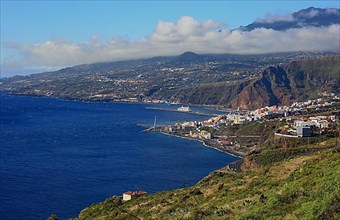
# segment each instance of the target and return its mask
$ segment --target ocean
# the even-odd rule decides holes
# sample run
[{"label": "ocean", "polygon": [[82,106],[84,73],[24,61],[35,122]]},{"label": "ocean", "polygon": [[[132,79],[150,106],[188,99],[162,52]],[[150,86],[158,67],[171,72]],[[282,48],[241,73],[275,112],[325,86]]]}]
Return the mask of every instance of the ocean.
[{"label": "ocean", "polygon": [[[204,120],[206,116],[146,109],[146,107],[169,107],[165,105],[140,104],[136,103],[90,103],[78,101],[70,101],[45,97],[12,96],[5,93],[0,93],[0,166],[0,219],[47,219],[51,214],[55,214],[61,219],[76,217],[82,209],[114,195],[120,195],[126,191],[141,189],[151,193],[192,185],[214,170],[225,166],[238,158],[204,146],[200,142],[154,133],[142,132],[143,128],[136,124],[152,125],[156,116],[158,125],[194,120]],[[196,110],[209,111],[198,107],[192,107]]]}]

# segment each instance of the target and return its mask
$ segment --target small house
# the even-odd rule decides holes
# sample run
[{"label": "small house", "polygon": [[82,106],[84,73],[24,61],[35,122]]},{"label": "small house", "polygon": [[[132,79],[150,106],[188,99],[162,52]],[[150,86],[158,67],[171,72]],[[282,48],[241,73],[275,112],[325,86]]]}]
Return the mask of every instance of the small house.
[{"label": "small house", "polygon": [[147,192],[140,190],[138,190],[133,192],[129,191],[123,193],[123,201],[128,201],[135,197],[136,197],[147,194]]}]

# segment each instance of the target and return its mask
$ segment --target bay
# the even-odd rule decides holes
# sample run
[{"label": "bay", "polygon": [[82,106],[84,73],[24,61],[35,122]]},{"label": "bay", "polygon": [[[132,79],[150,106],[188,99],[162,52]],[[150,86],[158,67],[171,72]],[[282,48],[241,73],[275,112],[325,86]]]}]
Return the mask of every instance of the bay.
[{"label": "bay", "polygon": [[[159,107],[159,105],[120,103],[89,103],[78,101],[72,101],[43,97],[12,96],[1,92],[0,123],[0,145],[1,149],[0,162],[0,215],[1,219],[45,219],[52,214],[56,214],[61,219],[76,217],[82,209],[94,203],[114,195],[120,195],[125,191],[141,189],[151,193],[178,188],[194,184],[212,171],[238,159],[236,157],[205,147],[200,142],[154,133],[142,132],[143,128],[136,124],[152,125],[156,115],[158,124],[170,124],[191,120],[202,120],[208,117],[184,113],[149,110],[145,107]],[[195,110],[208,111],[195,106]]]}]

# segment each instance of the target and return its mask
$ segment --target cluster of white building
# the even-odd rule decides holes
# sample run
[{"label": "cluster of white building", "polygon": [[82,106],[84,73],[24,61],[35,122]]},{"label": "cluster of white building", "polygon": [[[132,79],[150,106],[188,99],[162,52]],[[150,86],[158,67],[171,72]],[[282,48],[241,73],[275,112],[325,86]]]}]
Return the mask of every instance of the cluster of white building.
[{"label": "cluster of white building", "polygon": [[322,107],[328,107],[334,105],[334,102],[325,101],[323,98],[317,98],[319,99],[304,101],[306,102],[295,102],[291,105],[292,111],[295,110],[301,110],[301,108],[314,109],[316,109]]},{"label": "cluster of white building", "polygon": [[288,112],[292,111],[291,110],[291,108],[287,106],[279,106],[273,105],[275,106],[268,106],[261,108],[255,110],[250,112],[250,115],[255,116],[260,119],[265,116],[275,114],[280,114],[284,116],[287,116]]},{"label": "cluster of white building", "polygon": [[330,116],[321,116],[307,117],[299,119],[289,123],[285,126],[283,130],[280,129],[280,132],[276,132],[275,135],[280,136],[301,137],[308,137],[313,135],[311,134],[317,131],[321,134],[328,131],[326,130],[331,127],[333,123],[336,123],[336,115],[332,115]]},{"label": "cluster of white building", "polygon": [[188,129],[190,130],[187,136],[192,138],[204,140],[208,140],[212,138],[212,137],[211,133],[205,130],[203,130],[199,129],[203,126],[206,126],[206,123],[204,122],[191,121],[189,122],[185,122],[181,124],[179,123],[174,124],[176,125],[170,126],[166,126],[165,129],[166,132],[171,133],[181,130],[185,130]]},{"label": "cluster of white building", "polygon": [[323,129],[324,128],[328,128],[331,122],[336,122],[336,116],[334,115],[330,115],[332,116],[320,116],[310,117],[304,120],[295,120],[294,122],[294,126],[297,127],[301,126],[308,127],[306,126],[310,127],[315,126],[315,127]]},{"label": "cluster of white building", "polygon": [[[236,124],[242,124],[247,122],[256,121],[266,118],[268,119],[275,118],[281,118],[287,120],[289,129],[283,132],[283,134],[294,135],[297,137],[311,136],[312,130],[316,128],[321,132],[330,127],[330,124],[336,122],[336,115],[326,116],[319,116],[303,118],[302,119],[293,121],[290,115],[296,111],[300,111],[301,109],[305,109],[317,107],[325,107],[334,105],[334,102],[325,101],[323,98],[313,100],[309,100],[305,102],[295,102],[290,106],[268,106],[251,111],[245,112],[236,111],[225,115],[216,116],[201,122],[194,121],[186,122],[167,127],[166,131],[171,133],[180,130],[190,130],[189,134],[186,135],[190,137],[204,140],[211,139],[211,135],[208,131],[222,126]],[[332,99],[338,99],[338,96],[331,95]]]},{"label": "cluster of white building", "polygon": [[250,112],[250,115],[256,117],[251,117],[255,119],[253,120],[261,119],[261,116],[262,117],[274,114],[282,115],[282,116],[286,117],[291,113],[307,109],[316,109],[324,107],[329,107],[334,105],[336,100],[340,100],[340,98],[339,97],[334,95],[334,93],[327,93],[326,92],[327,96],[326,95],[322,93],[325,97],[331,97],[326,99],[324,98],[320,98],[312,100],[308,100],[304,102],[295,102],[293,103],[289,106],[268,106],[261,108],[255,110]]}]

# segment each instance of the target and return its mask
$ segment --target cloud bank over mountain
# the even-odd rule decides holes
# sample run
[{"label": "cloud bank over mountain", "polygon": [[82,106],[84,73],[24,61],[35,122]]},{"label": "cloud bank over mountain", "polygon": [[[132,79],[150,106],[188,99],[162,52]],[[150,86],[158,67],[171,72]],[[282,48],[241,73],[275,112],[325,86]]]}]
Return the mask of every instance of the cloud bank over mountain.
[{"label": "cloud bank over mountain", "polygon": [[[105,41],[102,40],[100,35],[94,35],[89,37],[89,41],[80,43],[67,40],[51,40],[44,42],[33,44],[24,44],[8,43],[4,46],[13,50],[19,56],[5,57],[2,67],[2,72],[18,69],[23,67],[40,68],[56,68],[86,63],[90,63],[151,57],[153,56],[176,55],[186,51],[192,51],[196,53],[218,53],[251,54],[275,52],[303,51],[314,50],[339,50],[340,34],[340,25],[336,24],[318,27],[314,26],[308,26],[297,28],[293,28],[282,31],[263,28],[258,28],[250,31],[236,30],[230,30],[225,24],[211,20],[200,22],[189,16],[183,16],[177,22],[159,21],[156,26],[154,32],[142,39],[136,41],[114,37]],[[256,22],[261,22],[272,23],[278,21],[290,21],[294,18],[290,15],[284,16],[274,16],[272,15]],[[305,16],[316,16],[310,13]]]}]

